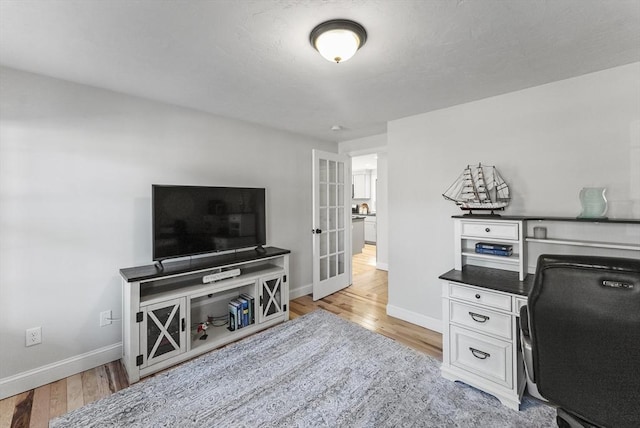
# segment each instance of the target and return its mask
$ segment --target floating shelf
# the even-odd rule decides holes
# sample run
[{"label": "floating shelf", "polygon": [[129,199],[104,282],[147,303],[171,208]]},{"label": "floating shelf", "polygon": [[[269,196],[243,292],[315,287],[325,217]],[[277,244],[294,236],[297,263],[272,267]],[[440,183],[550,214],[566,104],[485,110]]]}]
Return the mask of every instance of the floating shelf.
[{"label": "floating shelf", "polygon": [[519,264],[519,255],[515,253],[510,256],[501,256],[497,255],[487,254],[478,253],[470,251],[463,251],[461,256],[470,257],[474,257],[472,258],[491,260],[500,263],[515,264],[515,265]]},{"label": "floating shelf", "polygon": [[491,237],[481,238],[477,236],[466,235],[462,235],[461,234],[460,239],[472,241],[488,241],[498,243],[502,243],[511,244],[518,243],[518,239],[514,239],[502,238]]},{"label": "floating shelf", "polygon": [[541,239],[530,237],[526,237],[526,242],[533,242],[557,245],[565,245],[585,247],[601,248],[625,250],[640,251],[640,245],[617,243],[594,241],[573,240],[559,239]]}]

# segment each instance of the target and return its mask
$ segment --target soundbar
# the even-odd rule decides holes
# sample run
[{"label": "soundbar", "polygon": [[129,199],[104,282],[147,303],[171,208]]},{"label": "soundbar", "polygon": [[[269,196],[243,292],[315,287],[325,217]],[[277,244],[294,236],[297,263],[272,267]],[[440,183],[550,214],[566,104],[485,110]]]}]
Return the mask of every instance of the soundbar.
[{"label": "soundbar", "polygon": [[233,269],[224,271],[207,275],[202,278],[203,283],[215,282],[220,280],[234,277],[240,275],[241,273],[240,269]]}]

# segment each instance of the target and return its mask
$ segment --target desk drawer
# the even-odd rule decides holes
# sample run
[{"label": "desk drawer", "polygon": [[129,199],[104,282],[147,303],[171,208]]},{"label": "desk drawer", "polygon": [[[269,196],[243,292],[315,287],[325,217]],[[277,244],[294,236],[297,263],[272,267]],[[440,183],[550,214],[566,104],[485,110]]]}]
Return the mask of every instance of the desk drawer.
[{"label": "desk drawer", "polygon": [[467,305],[454,301],[450,301],[450,321],[473,329],[485,333],[496,335],[510,340],[512,337],[512,316],[489,310],[485,308],[481,307]]},{"label": "desk drawer", "polygon": [[516,223],[500,223],[484,222],[480,223],[476,222],[462,222],[462,235],[472,237],[494,239],[503,239],[516,240],[518,239],[519,225]]},{"label": "desk drawer", "polygon": [[477,287],[470,287],[454,284],[453,283],[449,285],[449,295],[450,297],[486,306],[492,308],[499,309],[507,311],[511,311],[511,296],[489,291],[483,288]]},{"label": "desk drawer", "polygon": [[454,326],[450,326],[451,339],[450,344],[451,364],[508,388],[512,388],[513,384],[512,363],[512,342],[506,342],[476,333]]}]

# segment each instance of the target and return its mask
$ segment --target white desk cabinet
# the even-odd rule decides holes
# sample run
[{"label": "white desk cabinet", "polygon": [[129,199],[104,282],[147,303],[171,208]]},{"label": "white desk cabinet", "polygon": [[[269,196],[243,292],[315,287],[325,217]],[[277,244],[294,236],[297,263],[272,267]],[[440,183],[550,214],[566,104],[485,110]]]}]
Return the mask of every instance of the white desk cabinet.
[{"label": "white desk cabinet", "polygon": [[[442,376],[451,380],[463,382],[496,396],[503,404],[518,410],[526,381],[519,340],[519,310],[526,303],[528,294],[533,285],[535,266],[537,255],[544,253],[565,253],[640,258],[640,219],[581,219],[562,217],[524,217],[454,216],[454,269],[440,276],[443,302],[443,353]],[[489,244],[484,249],[511,247],[513,253],[506,255],[478,253],[475,247],[480,242]],[[533,225],[546,227],[546,238],[533,237]]]},{"label": "white desk cabinet", "polygon": [[[506,406],[518,410],[526,384],[526,380],[519,343],[519,309],[526,301],[526,295],[531,286],[531,281],[519,282],[518,273],[472,266],[468,266],[464,272],[453,270],[441,276],[443,280],[442,287],[444,329],[443,334],[443,363],[441,369],[442,376],[453,381],[459,380],[494,395]],[[482,286],[471,285],[470,282],[479,282]],[[486,287],[495,285],[502,291]]]}]

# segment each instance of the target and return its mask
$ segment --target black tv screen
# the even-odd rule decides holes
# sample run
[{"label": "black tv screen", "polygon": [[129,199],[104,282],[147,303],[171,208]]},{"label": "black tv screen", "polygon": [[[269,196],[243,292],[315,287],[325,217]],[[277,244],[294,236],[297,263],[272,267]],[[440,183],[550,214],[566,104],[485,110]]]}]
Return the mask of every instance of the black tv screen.
[{"label": "black tv screen", "polygon": [[153,256],[154,261],[200,254],[266,245],[265,214],[265,188],[258,188],[152,185],[152,210]]}]

